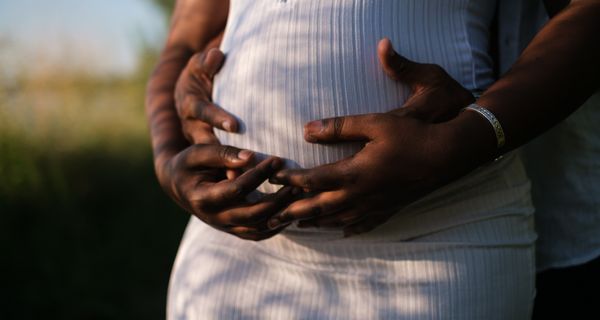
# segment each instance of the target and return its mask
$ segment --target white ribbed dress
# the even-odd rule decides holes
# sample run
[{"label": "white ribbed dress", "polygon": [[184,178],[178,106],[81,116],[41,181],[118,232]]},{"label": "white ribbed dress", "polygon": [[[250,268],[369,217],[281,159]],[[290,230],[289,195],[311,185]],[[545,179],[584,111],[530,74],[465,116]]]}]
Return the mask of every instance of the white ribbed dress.
[{"label": "white ribbed dress", "polygon": [[[280,234],[262,242],[245,241],[214,229],[195,218],[191,219],[181,244],[172,274],[168,300],[168,319],[528,319],[534,292],[534,268],[532,212],[529,194],[529,183],[516,155],[477,170],[466,177],[431,194],[398,213],[386,223],[369,233],[344,239],[339,231],[290,227]],[[459,0],[232,0],[228,23],[222,45],[228,61],[215,80],[214,100],[241,120],[242,134],[217,133],[223,143],[285,158],[290,166],[310,167],[335,161],[356,152],[361,145],[351,144],[334,146],[312,145],[303,140],[303,124],[311,120],[334,116],[387,111],[402,105],[408,94],[407,88],[387,78],[377,61],[376,48],[379,39],[389,37],[399,52],[412,60],[439,64],[468,89],[485,88],[493,82],[491,60],[487,54],[488,30],[496,5],[495,1]],[[277,188],[265,183],[260,191],[271,192]]]}]

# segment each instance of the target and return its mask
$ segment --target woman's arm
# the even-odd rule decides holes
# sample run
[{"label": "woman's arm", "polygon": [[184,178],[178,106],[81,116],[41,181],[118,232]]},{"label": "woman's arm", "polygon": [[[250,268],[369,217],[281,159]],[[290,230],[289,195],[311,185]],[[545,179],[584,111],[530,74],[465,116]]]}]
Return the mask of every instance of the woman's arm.
[{"label": "woman's arm", "polygon": [[172,157],[189,145],[182,133],[181,124],[175,108],[174,92],[177,81],[181,73],[194,53],[207,49],[208,45],[222,32],[226,24],[229,7],[229,1],[223,0],[177,0],[168,36],[165,46],[161,53],[158,63],[148,82],[146,98],[146,111],[149,123],[156,171],[162,185],[164,181],[162,169],[166,160]]},{"label": "woman's arm", "polygon": [[[253,164],[253,152],[219,144],[209,124],[197,122],[193,146],[185,138],[175,102],[175,88],[179,97],[189,102],[190,88],[195,88],[193,81],[203,81],[212,77],[218,68],[214,64],[217,53],[207,53],[205,59],[198,53],[216,45],[220,42],[219,36],[225,27],[228,11],[228,1],[218,0],[178,0],[176,6],[167,42],[148,84],[146,99],[146,110],[150,128],[156,174],[163,189],[183,208],[214,228],[248,240],[261,240],[275,235],[285,227],[274,230],[267,229],[265,219],[279,211],[291,201],[297,192],[291,187],[285,187],[254,202],[247,202],[246,197],[284,164],[280,159],[271,157],[254,166],[241,175],[226,179],[225,171],[239,169]],[[185,114],[186,106],[179,106]],[[206,105],[211,100],[205,95]],[[179,105],[187,103],[179,101]]]}]

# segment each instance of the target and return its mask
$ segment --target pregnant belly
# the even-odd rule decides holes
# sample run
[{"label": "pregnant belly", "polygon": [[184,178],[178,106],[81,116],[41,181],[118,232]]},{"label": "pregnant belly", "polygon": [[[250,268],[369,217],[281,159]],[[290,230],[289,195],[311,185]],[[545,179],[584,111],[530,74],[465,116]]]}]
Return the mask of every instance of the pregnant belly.
[{"label": "pregnant belly", "polygon": [[[384,37],[390,37],[400,52],[414,60],[438,63],[447,69],[456,78],[460,78],[460,69],[471,61],[456,61],[460,54],[449,52],[454,49],[461,50],[462,46],[448,45],[445,41],[459,43],[460,39],[450,37],[455,33],[442,36],[438,42],[424,42],[414,28],[403,32],[398,24],[406,13],[397,9],[396,0],[378,1],[336,1],[335,5],[312,0],[280,2],[273,0],[243,1],[233,0],[222,48],[227,57],[224,67],[215,79],[213,97],[216,102],[238,118],[241,124],[241,133],[233,134],[217,131],[221,143],[285,158],[288,166],[308,168],[338,160],[356,153],[361,147],[360,143],[329,145],[310,144],[303,139],[303,125],[309,121],[328,117],[389,111],[402,105],[409,95],[408,87],[388,79],[379,65],[376,50],[378,41]],[[460,7],[452,7],[445,12],[460,12]],[[265,183],[262,191],[273,191]],[[419,30],[420,32],[433,33],[437,30]],[[357,15],[356,2],[362,8]],[[441,6],[449,3],[439,0]],[[390,15],[389,10],[399,11]]]}]

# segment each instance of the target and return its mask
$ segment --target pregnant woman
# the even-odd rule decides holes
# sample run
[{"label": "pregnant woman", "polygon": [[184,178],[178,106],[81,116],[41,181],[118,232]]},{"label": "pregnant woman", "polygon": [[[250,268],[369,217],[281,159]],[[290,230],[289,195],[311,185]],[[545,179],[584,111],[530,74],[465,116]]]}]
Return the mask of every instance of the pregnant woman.
[{"label": "pregnant woman", "polygon": [[[518,157],[512,154],[478,169],[406,206],[387,207],[389,219],[372,231],[345,239],[338,230],[300,228],[287,219],[315,217],[314,212],[302,214],[299,203],[328,199],[329,212],[360,210],[351,217],[369,219],[369,207],[375,217],[382,209],[376,201],[364,201],[345,207],[351,190],[323,184],[297,201],[298,190],[265,182],[253,193],[250,202],[239,198],[270,177],[272,182],[302,185],[293,179],[304,171],[276,171],[281,168],[312,168],[348,159],[369,161],[376,158],[388,164],[400,154],[418,168],[419,158],[428,153],[433,157],[449,152],[444,137],[457,137],[450,128],[478,128],[485,143],[493,136],[485,119],[471,110],[443,123],[426,125],[415,119],[410,120],[397,110],[409,97],[412,89],[388,78],[379,63],[376,49],[380,38],[388,37],[402,55],[416,61],[438,64],[466,89],[482,91],[495,81],[489,49],[489,31],[496,9],[496,1],[440,0],[414,1],[379,0],[331,1],[307,0],[232,0],[230,6],[192,0],[178,2],[169,41],[156,74],[150,84],[148,103],[157,171],[161,183],[183,207],[194,213],[181,244],[170,284],[168,318],[226,319],[233,318],[261,318],[356,319],[381,318],[528,319],[534,294],[533,226],[528,183]],[[207,124],[197,124],[198,133],[189,134],[196,144],[186,148],[173,105],[173,83],[185,65],[182,58],[206,47],[207,41],[220,32],[222,25],[198,18],[201,12],[212,12],[211,21],[228,21],[221,46],[228,60],[214,81],[213,100],[238,119],[219,123],[219,127],[240,133],[216,132],[220,144],[256,151],[257,167],[248,166],[253,152],[218,145]],[[364,141],[329,145],[308,143],[304,138],[302,125],[311,120],[359,114],[373,114],[365,117],[350,118],[333,129],[337,136]],[[404,185],[370,185],[381,188],[382,202],[391,203],[390,198],[412,199],[410,186]],[[289,214],[282,225],[269,222],[270,232],[262,242],[244,241],[244,234],[260,234],[269,217],[283,210]],[[366,180],[384,182],[389,168],[372,166],[368,172],[352,172],[356,186]],[[206,28],[194,34],[196,41],[183,41],[187,21],[201,21]],[[327,131],[329,122],[322,122],[325,131],[313,130],[316,138],[305,137],[314,143]],[[467,167],[497,153],[493,150],[471,160]],[[434,169],[440,180],[449,180],[455,176]],[[347,128],[361,127],[370,129],[360,135]],[[516,137],[504,152],[523,143]],[[210,167],[245,169],[240,177],[238,170],[217,170]],[[214,104],[195,114],[215,112]],[[443,143],[430,143],[425,133]],[[388,158],[390,148],[396,149],[395,157]],[[262,160],[262,155],[273,155],[278,157]],[[399,122],[397,133],[389,129]],[[416,175],[414,183],[427,178]],[[198,79],[205,84],[211,79]]]}]

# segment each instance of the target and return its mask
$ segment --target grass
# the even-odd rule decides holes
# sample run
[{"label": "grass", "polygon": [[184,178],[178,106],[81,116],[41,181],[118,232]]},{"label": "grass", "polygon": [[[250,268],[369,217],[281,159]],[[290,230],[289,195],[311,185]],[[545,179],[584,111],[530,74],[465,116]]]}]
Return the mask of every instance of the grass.
[{"label": "grass", "polygon": [[25,76],[0,87],[0,247],[2,258],[0,269],[7,279],[3,281],[0,299],[0,319],[164,319],[166,292],[170,269],[188,216],[176,207],[164,194],[155,181],[143,108],[144,82],[148,68],[144,67],[138,75],[126,78],[99,79],[83,74]]}]

